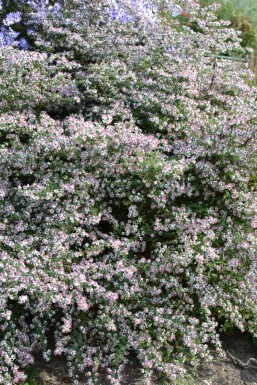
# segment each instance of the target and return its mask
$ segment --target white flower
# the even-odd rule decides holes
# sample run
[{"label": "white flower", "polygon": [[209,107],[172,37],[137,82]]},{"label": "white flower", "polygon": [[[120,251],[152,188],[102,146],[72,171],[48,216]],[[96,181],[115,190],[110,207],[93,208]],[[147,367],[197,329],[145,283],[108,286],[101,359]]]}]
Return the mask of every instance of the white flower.
[{"label": "white flower", "polygon": [[21,304],[25,303],[28,299],[28,296],[26,295],[22,295],[21,297],[20,295],[19,302]]}]

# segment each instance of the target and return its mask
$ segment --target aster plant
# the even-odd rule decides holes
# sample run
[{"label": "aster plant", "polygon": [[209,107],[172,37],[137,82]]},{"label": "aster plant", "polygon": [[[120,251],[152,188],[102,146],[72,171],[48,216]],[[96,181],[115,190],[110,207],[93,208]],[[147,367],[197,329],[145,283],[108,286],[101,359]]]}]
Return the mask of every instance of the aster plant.
[{"label": "aster plant", "polygon": [[[0,210],[2,221],[0,225],[1,254],[0,267],[0,384],[12,385],[25,379],[24,369],[34,363],[34,353],[40,350],[47,361],[55,354],[67,357],[69,373],[75,385],[81,372],[87,376],[87,384],[98,384],[102,373],[112,385],[121,385],[128,353],[133,350],[142,365],[146,384],[151,384],[153,372],[158,374],[164,383],[170,384],[185,373],[185,365],[196,365],[202,359],[211,359],[211,347],[221,354],[220,331],[232,325],[257,337],[256,194],[256,90],[246,83],[252,75],[244,65],[217,59],[217,53],[242,51],[238,34],[214,16],[216,5],[203,8],[196,2],[189,0],[141,2],[101,0],[97,4],[83,0],[70,0],[60,15],[44,19],[39,33],[35,33],[35,51],[22,51],[12,47],[0,48],[2,95],[0,106]],[[196,30],[180,25],[179,16],[184,11],[197,26]],[[169,23],[164,16],[170,14]]]}]

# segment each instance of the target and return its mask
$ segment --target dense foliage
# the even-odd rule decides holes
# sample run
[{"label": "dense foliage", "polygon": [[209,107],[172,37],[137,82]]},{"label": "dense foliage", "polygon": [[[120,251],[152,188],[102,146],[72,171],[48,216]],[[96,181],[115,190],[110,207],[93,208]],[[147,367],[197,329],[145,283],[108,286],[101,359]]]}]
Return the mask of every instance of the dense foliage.
[{"label": "dense foliage", "polygon": [[[175,3],[155,0],[149,8],[139,2],[102,0],[96,4],[83,0],[72,0],[59,16],[50,16],[41,24],[33,52],[4,46],[0,48],[1,76],[0,121],[0,239],[1,243],[0,278],[0,384],[12,385],[24,379],[23,369],[33,363],[35,350],[41,350],[46,360],[53,354],[66,356],[74,385],[79,373],[86,371],[90,384],[96,384],[101,373],[105,373],[111,384],[120,385],[127,354],[133,349],[144,368],[146,383],[150,385],[153,369],[169,384],[184,372],[184,365],[197,363],[200,358],[209,358],[211,345],[220,351],[219,329],[233,325],[256,336],[257,291],[256,240],[257,219],[256,200],[256,89],[249,87],[245,81],[251,74],[239,64],[216,59],[216,53],[243,52],[237,33],[214,16],[216,7],[201,8],[194,0],[179,0]],[[183,10],[199,28],[180,27],[178,16]],[[168,24],[160,15],[171,12],[171,20]]]}]

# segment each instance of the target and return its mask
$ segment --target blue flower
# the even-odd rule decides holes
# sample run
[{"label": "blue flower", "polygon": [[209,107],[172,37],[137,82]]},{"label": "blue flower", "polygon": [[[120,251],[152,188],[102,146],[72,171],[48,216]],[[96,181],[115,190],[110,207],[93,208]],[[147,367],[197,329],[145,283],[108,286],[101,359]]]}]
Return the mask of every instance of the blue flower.
[{"label": "blue flower", "polygon": [[29,45],[26,40],[25,38],[21,38],[19,44],[22,49],[27,50],[29,49]]},{"label": "blue flower", "polygon": [[0,47],[4,45],[5,45],[5,36],[3,32],[0,32]]},{"label": "blue flower", "polygon": [[21,12],[10,12],[12,13],[8,13],[3,21],[3,23],[5,26],[9,26],[14,24],[20,21],[21,19]]},{"label": "blue flower", "polygon": [[173,17],[175,17],[179,16],[182,12],[183,11],[181,7],[178,5],[172,5],[168,7],[169,11]]},{"label": "blue flower", "polygon": [[114,7],[110,9],[110,14],[111,18],[121,23],[131,22],[135,20],[135,16],[134,18],[133,16],[128,14],[117,1],[114,1]]},{"label": "blue flower", "polygon": [[139,16],[143,17],[142,16],[147,19],[147,20],[152,22],[156,21],[157,15],[157,9],[155,5],[151,2],[150,3],[142,0],[130,0],[131,5],[134,9],[136,15],[131,14],[123,8],[121,4],[116,0],[114,0],[113,3],[113,7],[110,11],[110,16],[114,19],[121,23],[126,22],[132,22],[136,20],[138,15]]},{"label": "blue flower", "polygon": [[[154,2],[149,0],[130,0],[131,5],[133,8],[137,16],[142,17],[148,21],[153,23],[157,21],[158,13],[158,9]],[[113,0],[113,7],[110,11],[110,16],[114,19],[122,23],[127,22],[132,22],[136,20],[136,16],[132,16],[129,12],[124,9],[118,0]],[[175,4],[168,7],[169,12],[171,13],[172,17],[178,17],[182,12],[182,8],[178,5]]]},{"label": "blue flower", "polygon": [[170,46],[167,50],[167,52],[172,54],[176,52],[176,48],[174,46]]},{"label": "blue flower", "polygon": [[16,38],[19,34],[19,32],[16,32],[11,28],[10,27],[7,29],[4,27],[1,28],[0,37],[0,46],[7,45],[17,46],[18,44],[19,43],[15,41]]}]

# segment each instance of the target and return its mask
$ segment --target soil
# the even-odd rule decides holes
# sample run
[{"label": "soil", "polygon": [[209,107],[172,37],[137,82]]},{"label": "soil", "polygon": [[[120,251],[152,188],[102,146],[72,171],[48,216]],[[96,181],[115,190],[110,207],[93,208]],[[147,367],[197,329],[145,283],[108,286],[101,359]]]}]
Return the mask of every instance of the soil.
[{"label": "soil", "polygon": [[[233,332],[233,334],[222,336],[223,350],[229,353],[224,359],[217,357],[210,363],[205,364],[201,366],[191,381],[180,382],[184,385],[201,385],[208,384],[209,380],[211,385],[257,385],[257,348],[248,335],[238,332]],[[38,385],[67,385],[71,383],[67,373],[65,362],[62,358],[58,358],[48,363],[41,360],[37,360],[36,369],[38,373],[37,378]],[[140,366],[135,357],[131,356],[126,372],[126,380],[123,385],[143,385],[144,383],[140,370]],[[103,379],[102,384],[106,385],[109,383]],[[80,385],[85,384],[84,380]]]}]

